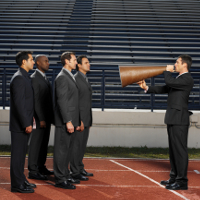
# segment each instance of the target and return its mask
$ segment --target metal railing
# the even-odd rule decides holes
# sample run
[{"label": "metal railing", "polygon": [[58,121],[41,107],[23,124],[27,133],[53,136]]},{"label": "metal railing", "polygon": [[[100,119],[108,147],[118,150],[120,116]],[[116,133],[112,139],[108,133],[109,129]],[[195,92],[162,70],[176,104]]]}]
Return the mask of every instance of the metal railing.
[{"label": "metal railing", "polygon": [[[118,70],[97,68],[91,70],[87,75],[92,87],[93,91],[92,100],[92,104],[93,108],[99,108],[103,110],[107,108],[120,109],[151,109],[152,112],[155,109],[165,109],[167,105],[167,94],[145,94],[143,90],[136,84],[130,85],[124,88],[121,87],[121,84]],[[17,67],[10,67],[6,66],[0,68],[0,106],[4,109],[10,105],[10,91],[9,87],[11,78],[16,71],[17,71]],[[194,73],[194,87],[191,93],[189,100],[189,109],[196,110],[200,109],[200,86],[199,74]],[[54,81],[57,75],[60,71],[62,67],[51,67],[47,73],[47,75],[54,88]],[[163,75],[159,75],[159,76],[148,79],[146,81],[148,85],[164,85],[164,80]],[[29,73],[31,74],[35,71],[33,70]]]}]

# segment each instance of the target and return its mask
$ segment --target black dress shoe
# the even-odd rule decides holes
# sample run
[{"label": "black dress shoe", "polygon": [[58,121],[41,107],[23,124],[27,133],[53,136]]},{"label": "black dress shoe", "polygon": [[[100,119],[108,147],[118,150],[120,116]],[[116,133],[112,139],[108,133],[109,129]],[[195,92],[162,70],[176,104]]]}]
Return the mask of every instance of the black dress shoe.
[{"label": "black dress shoe", "polygon": [[57,187],[65,189],[76,189],[76,186],[75,186],[71,184],[66,181],[63,182],[58,184],[55,184],[55,187]]},{"label": "black dress shoe", "polygon": [[67,182],[74,184],[79,184],[81,182],[77,179],[75,179],[71,177],[67,179]]},{"label": "black dress shoe", "polygon": [[170,180],[165,180],[167,181],[163,180],[159,183],[162,185],[172,184],[176,182],[175,181],[174,179],[168,179]]},{"label": "black dress shoe", "polygon": [[93,176],[93,173],[89,173],[85,170],[84,170],[80,173],[84,176]]},{"label": "black dress shoe", "polygon": [[74,176],[73,174],[73,178],[83,181],[85,181],[90,180],[88,178],[80,174]]},{"label": "black dress shoe", "polygon": [[167,185],[166,186],[165,188],[171,190],[187,190],[188,188],[187,183],[182,184],[184,183],[176,183],[175,181],[175,183]]},{"label": "black dress shoe", "polygon": [[36,188],[36,185],[32,183],[30,183],[27,181],[25,181],[24,184],[27,188]]},{"label": "black dress shoe", "polygon": [[11,192],[15,192],[26,193],[33,193],[34,191],[34,189],[33,188],[29,188],[24,185],[20,185],[19,187],[11,187]]},{"label": "black dress shoe", "polygon": [[29,177],[27,178],[31,179],[42,180],[48,180],[46,176],[39,173],[40,172],[33,173],[29,172]]},{"label": "black dress shoe", "polygon": [[51,171],[46,168],[41,169],[39,170],[40,174],[47,175],[54,175],[54,171]]}]

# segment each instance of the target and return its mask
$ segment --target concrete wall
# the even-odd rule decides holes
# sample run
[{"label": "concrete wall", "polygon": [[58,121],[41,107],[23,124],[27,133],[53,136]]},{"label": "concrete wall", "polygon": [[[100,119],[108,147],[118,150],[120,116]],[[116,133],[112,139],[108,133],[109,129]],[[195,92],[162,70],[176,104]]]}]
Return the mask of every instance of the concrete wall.
[{"label": "concrete wall", "polygon": [[[109,110],[103,112],[99,110],[93,110],[93,125],[90,130],[90,134],[88,142],[88,146],[110,146],[133,147],[139,147],[143,146],[152,147],[168,147],[168,141],[166,127],[164,123],[164,111],[159,111],[155,112],[134,110],[119,111]],[[189,129],[188,147],[200,148],[200,113],[195,112],[191,117],[191,125]],[[10,134],[8,124],[9,126],[9,110],[0,110],[0,144],[10,144]],[[53,145],[54,141],[54,131],[55,129],[53,125],[52,127],[49,145]]]}]

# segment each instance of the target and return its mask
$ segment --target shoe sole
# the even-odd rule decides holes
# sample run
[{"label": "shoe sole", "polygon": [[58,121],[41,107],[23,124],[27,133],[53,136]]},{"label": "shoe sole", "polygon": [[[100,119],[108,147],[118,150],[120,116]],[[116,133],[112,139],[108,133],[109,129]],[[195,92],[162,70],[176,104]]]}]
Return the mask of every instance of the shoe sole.
[{"label": "shoe sole", "polygon": [[26,185],[27,188],[36,188],[38,186],[32,186],[34,187],[28,186]]},{"label": "shoe sole", "polygon": [[59,188],[66,189],[76,189],[76,187],[74,188],[67,188],[56,185],[54,186]]},{"label": "shoe sole", "polygon": [[90,178],[86,179],[81,179],[74,177],[73,178],[80,181],[88,181],[89,179]]},{"label": "shoe sole", "polygon": [[72,182],[68,181],[69,183],[74,184],[80,184],[80,182],[75,183],[77,182]]},{"label": "shoe sole", "polygon": [[34,189],[33,191],[25,191],[21,192],[23,191],[16,189],[12,189],[11,187],[11,192],[15,192],[24,193],[34,193]]},{"label": "shoe sole", "polygon": [[[171,188],[167,190],[188,190],[188,188],[181,188],[175,189]],[[166,189],[167,189],[167,188],[166,187]]]},{"label": "shoe sole", "polygon": [[173,183],[168,184],[170,183],[165,184],[159,183],[164,186],[169,185],[175,183],[174,181]]},{"label": "shoe sole", "polygon": [[86,176],[94,176],[92,175],[86,175],[81,173],[81,175]]}]

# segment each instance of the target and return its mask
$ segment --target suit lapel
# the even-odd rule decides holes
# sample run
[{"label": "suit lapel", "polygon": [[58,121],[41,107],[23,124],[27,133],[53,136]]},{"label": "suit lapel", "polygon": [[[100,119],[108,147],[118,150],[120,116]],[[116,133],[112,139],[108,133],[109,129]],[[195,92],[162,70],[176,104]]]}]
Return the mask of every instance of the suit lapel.
[{"label": "suit lapel", "polygon": [[30,84],[32,87],[31,80],[31,79],[28,74],[24,69],[20,68],[19,69],[19,70],[23,76]]},{"label": "suit lapel", "polygon": [[41,80],[44,82],[45,82],[45,85],[46,83],[48,87],[50,87],[50,83],[48,83],[42,75],[37,71],[36,72],[36,76]]},{"label": "suit lapel", "polygon": [[67,75],[68,78],[72,80],[75,84],[77,86],[76,82],[71,76],[65,69],[62,69],[62,72],[66,75]]},{"label": "suit lapel", "polygon": [[88,88],[92,91],[92,89],[90,83],[86,81],[86,80],[78,71],[78,74],[82,81],[86,84]]}]

